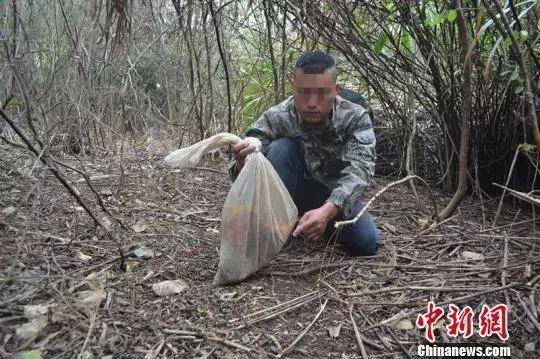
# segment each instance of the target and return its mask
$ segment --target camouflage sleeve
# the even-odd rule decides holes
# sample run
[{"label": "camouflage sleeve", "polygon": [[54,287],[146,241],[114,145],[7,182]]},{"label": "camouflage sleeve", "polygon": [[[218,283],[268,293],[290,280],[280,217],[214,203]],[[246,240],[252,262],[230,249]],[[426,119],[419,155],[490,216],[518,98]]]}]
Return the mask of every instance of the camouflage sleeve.
[{"label": "camouflage sleeve", "polygon": [[360,117],[353,121],[346,136],[345,152],[341,158],[347,165],[340,173],[339,179],[336,186],[329,197],[328,201],[339,207],[347,218],[352,217],[355,204],[364,190],[370,183],[374,175],[376,155],[375,148],[376,141],[370,117],[368,113],[364,112]]},{"label": "camouflage sleeve", "polygon": [[[263,154],[265,154],[271,141],[276,137],[276,132],[269,119],[265,112],[261,117],[250,126],[247,131],[245,137],[254,137],[258,138],[261,142],[262,146],[261,150]],[[239,171],[236,165],[236,160],[233,158],[228,164],[228,170],[230,178],[234,183],[239,173]]]}]

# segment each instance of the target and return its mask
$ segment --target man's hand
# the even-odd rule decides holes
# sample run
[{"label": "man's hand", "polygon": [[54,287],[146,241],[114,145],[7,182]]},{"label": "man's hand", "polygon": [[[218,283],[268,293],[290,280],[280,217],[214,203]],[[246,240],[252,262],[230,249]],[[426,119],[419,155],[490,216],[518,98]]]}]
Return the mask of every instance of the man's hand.
[{"label": "man's hand", "polygon": [[320,239],[324,233],[327,225],[332,219],[336,217],[339,212],[338,207],[332,203],[327,202],[319,208],[306,212],[301,218],[296,228],[293,233],[293,236],[297,237],[301,235],[308,240],[316,241]]},{"label": "man's hand", "polygon": [[238,170],[242,169],[244,165],[245,157],[250,153],[254,152],[256,149],[255,145],[245,139],[237,144],[232,147],[233,151],[235,155],[236,163]]}]

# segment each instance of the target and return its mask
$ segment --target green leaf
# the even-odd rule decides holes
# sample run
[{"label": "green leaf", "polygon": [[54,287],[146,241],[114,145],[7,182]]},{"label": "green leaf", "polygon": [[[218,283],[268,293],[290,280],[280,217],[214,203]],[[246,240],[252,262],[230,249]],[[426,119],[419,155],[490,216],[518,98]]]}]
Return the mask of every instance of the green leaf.
[{"label": "green leaf", "polygon": [[453,23],[457,18],[457,12],[456,10],[452,10],[448,12],[447,18],[450,23]]},{"label": "green leaf", "polygon": [[433,25],[436,26],[437,26],[443,23],[444,20],[443,19],[441,15],[439,14],[435,14],[434,18],[433,19]]},{"label": "green leaf", "polygon": [[528,31],[526,30],[522,30],[519,32],[519,36],[522,41],[523,41],[527,40],[528,36]]},{"label": "green leaf", "polygon": [[515,90],[515,93],[518,94],[524,91],[524,87],[523,86],[519,86],[521,87],[517,87]]},{"label": "green leaf", "polygon": [[374,50],[375,54],[380,54],[385,46],[388,40],[388,35],[386,31],[384,30],[382,30],[378,37],[378,38],[374,46]]},{"label": "green leaf", "polygon": [[124,271],[128,273],[129,273],[133,272],[134,268],[138,265],[139,265],[139,262],[130,260],[128,260],[124,262]]},{"label": "green leaf", "polygon": [[519,79],[519,73],[516,68],[512,74],[510,78],[511,81],[515,81],[515,80]]},{"label": "green leaf", "polygon": [[527,143],[523,143],[518,145],[518,149],[526,153],[531,153],[535,151],[536,147],[537,146]]},{"label": "green leaf", "polygon": [[413,45],[413,40],[411,35],[407,30],[403,29],[402,30],[401,35],[401,39],[400,43],[401,45],[409,54],[412,53],[414,44]]},{"label": "green leaf", "polygon": [[397,8],[395,2],[393,1],[387,1],[385,4],[386,9],[391,13],[396,11]]},{"label": "green leaf", "polygon": [[42,353],[40,349],[36,349],[34,350],[26,351],[21,353],[19,357],[21,359],[41,359],[42,357]]},{"label": "green leaf", "polygon": [[356,11],[354,16],[355,18],[355,22],[356,26],[360,29],[364,26],[366,22],[363,16],[363,13],[359,11]]}]

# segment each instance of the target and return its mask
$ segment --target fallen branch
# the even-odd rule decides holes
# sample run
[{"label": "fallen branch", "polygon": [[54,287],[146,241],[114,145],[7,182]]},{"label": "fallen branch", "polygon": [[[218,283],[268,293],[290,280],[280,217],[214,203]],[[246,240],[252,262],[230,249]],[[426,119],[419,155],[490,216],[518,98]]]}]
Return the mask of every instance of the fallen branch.
[{"label": "fallen branch", "polygon": [[458,213],[439,222],[434,223],[430,225],[419,233],[413,236],[412,238],[415,239],[435,229],[441,225],[454,219],[460,215],[459,213]]},{"label": "fallen branch", "polygon": [[[58,164],[83,176],[83,181],[86,181],[86,183],[94,194],[97,200],[100,207],[108,216],[112,218],[119,223],[124,230],[127,230],[127,228],[121,220],[113,216],[106,207],[101,197],[91,182],[91,178],[83,171],[77,169],[67,164],[57,160],[53,159],[54,162]],[[72,183],[65,181],[71,185]],[[77,183],[81,180],[78,180]]]},{"label": "fallen branch", "polygon": [[41,153],[26,136],[22,131],[11,119],[4,111],[3,109],[0,109],[0,115],[23,141],[27,147],[53,174],[57,179],[75,199],[85,211],[94,221],[94,223],[103,229],[106,236],[117,244],[121,261],[121,267],[123,267],[124,261],[124,256],[122,248],[116,239],[91,210],[86,203],[77,192],[77,190],[68,183],[59,172],[51,161],[50,161],[45,153]]},{"label": "fallen branch", "polygon": [[299,302],[303,302],[305,300],[309,300],[317,295],[318,291],[313,291],[306,294],[286,302],[281,303],[275,306],[261,310],[255,312],[247,315],[242,316],[242,318],[238,318],[230,320],[229,323],[232,323],[244,319],[262,314],[267,315],[268,312],[272,312],[275,310],[281,310],[282,307],[286,307],[295,304]]},{"label": "fallen branch", "polygon": [[195,167],[192,169],[198,170],[207,171],[220,174],[223,175],[227,174],[227,173],[221,170],[205,167]]},{"label": "fallen branch", "polygon": [[359,347],[363,358],[366,359],[368,358],[362,339],[354,318],[353,313],[353,304],[351,304],[349,310],[349,314],[354,330]]},{"label": "fallen branch", "polygon": [[502,208],[503,203],[505,195],[507,190],[506,187],[509,184],[519,152],[519,148],[517,148],[514,155],[510,168],[506,181],[505,186],[503,186],[498,185],[493,183],[495,185],[504,188],[504,190],[501,196],[496,213],[495,214],[493,222],[492,227],[495,227]]},{"label": "fallen branch", "polygon": [[315,294],[306,298],[306,300],[296,301],[292,304],[285,306],[282,310],[282,305],[280,305],[267,309],[271,310],[279,307],[280,309],[275,312],[269,313],[271,314],[266,314],[258,318],[256,318],[246,322],[246,324],[240,326],[234,329],[241,329],[245,327],[256,323],[274,318],[280,315],[303,306],[308,303],[309,303],[318,298],[322,295],[327,293],[329,291],[325,291],[318,294],[320,292],[311,292]]},{"label": "fallen branch", "polygon": [[416,286],[400,286],[402,287],[384,288],[380,289],[371,291],[363,292],[351,293],[347,295],[350,297],[354,297],[368,295],[378,294],[392,292],[397,292],[413,290],[418,291],[424,291],[447,292],[457,292],[459,293],[467,291],[481,291],[486,288],[468,287],[438,287]]},{"label": "fallen branch", "polygon": [[[505,231],[504,246],[504,255],[503,260],[502,267],[507,267],[508,265],[508,238]],[[501,273],[501,283],[504,287],[506,284],[507,272],[504,268]],[[508,307],[510,307],[510,301],[508,293],[507,289],[506,291],[505,289],[504,294],[507,306]]]},{"label": "fallen branch", "polygon": [[295,277],[313,273],[325,268],[338,267],[344,267],[353,265],[358,266],[381,268],[390,268],[408,270],[444,270],[453,272],[468,271],[474,271],[474,274],[488,273],[505,269],[513,269],[521,267],[527,264],[539,262],[540,258],[532,258],[514,265],[509,265],[505,267],[483,267],[459,266],[455,264],[444,264],[422,265],[398,264],[376,263],[361,262],[357,259],[344,261],[337,263],[326,264],[323,266],[314,266],[299,272],[289,272],[279,271],[267,273],[268,272],[262,272],[260,273],[274,276],[286,276]]},{"label": "fallen branch", "polygon": [[353,263],[347,262],[344,263],[341,262],[337,263],[330,263],[319,266],[313,266],[304,270],[296,272],[286,272],[278,271],[269,273],[274,276],[283,276],[298,277],[311,274],[315,272],[330,268],[339,267],[343,267],[353,265]]},{"label": "fallen branch", "polygon": [[[85,182],[94,181],[112,178],[120,176],[115,174],[105,175],[98,175],[90,177],[89,178],[86,174],[82,174],[78,171],[80,170],[73,170],[80,174],[84,177],[68,183],[81,183]],[[59,164],[63,164],[61,163],[59,162]]]},{"label": "fallen branch", "polygon": [[355,224],[367,210],[374,201],[385,192],[389,189],[397,185],[411,181],[413,179],[417,179],[424,183],[428,190],[429,196],[434,208],[434,215],[431,217],[437,221],[438,221],[438,209],[432,192],[427,182],[420,177],[416,175],[411,175],[404,178],[400,180],[392,182],[376,193],[365,205],[355,218],[350,220],[342,221],[336,221],[334,225],[336,228],[340,228],[350,224]]},{"label": "fallen branch", "polygon": [[221,338],[213,336],[206,336],[205,338],[208,340],[220,343],[228,346],[234,348],[242,350],[247,352],[251,352],[253,350],[252,349],[240,344]]},{"label": "fallen branch", "polygon": [[517,291],[516,293],[518,299],[523,308],[525,313],[531,322],[540,334],[540,324],[534,315],[521,298],[521,297]]},{"label": "fallen branch", "polygon": [[326,299],[324,303],[322,305],[319,311],[313,320],[298,336],[290,345],[279,354],[278,353],[277,358],[282,358],[286,356],[289,352],[291,352],[296,345],[305,335],[311,328],[318,319],[323,312],[329,300],[330,299]]},{"label": "fallen branch", "polygon": [[164,333],[174,335],[178,335],[182,338],[179,339],[195,340],[196,339],[204,339],[215,342],[223,344],[233,348],[242,350],[250,353],[253,349],[250,348],[238,343],[233,342],[224,338],[219,337],[212,333],[206,334],[201,332],[185,330],[170,329],[166,328],[161,331]]},{"label": "fallen branch", "polygon": [[18,143],[12,141],[5,137],[6,136],[0,135],[0,140],[2,140],[9,145],[11,145],[11,146],[23,149],[27,149],[26,148],[25,146]]},{"label": "fallen branch", "polygon": [[528,202],[532,204],[540,207],[540,198],[537,197],[533,195],[534,190],[528,193],[516,191],[509,188],[496,183],[491,183],[494,185],[503,189],[513,196],[524,201]]}]

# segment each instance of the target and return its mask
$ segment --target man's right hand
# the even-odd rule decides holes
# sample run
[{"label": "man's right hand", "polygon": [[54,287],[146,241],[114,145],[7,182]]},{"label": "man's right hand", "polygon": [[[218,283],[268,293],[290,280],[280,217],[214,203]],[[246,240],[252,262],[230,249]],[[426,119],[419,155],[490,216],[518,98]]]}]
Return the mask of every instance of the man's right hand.
[{"label": "man's right hand", "polygon": [[237,169],[240,170],[244,167],[245,158],[248,154],[254,152],[256,149],[255,145],[251,143],[251,142],[247,140],[243,140],[237,144],[232,147],[233,151],[235,155]]}]

